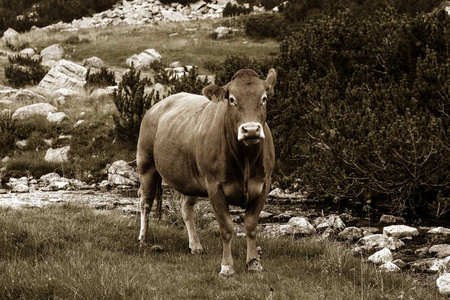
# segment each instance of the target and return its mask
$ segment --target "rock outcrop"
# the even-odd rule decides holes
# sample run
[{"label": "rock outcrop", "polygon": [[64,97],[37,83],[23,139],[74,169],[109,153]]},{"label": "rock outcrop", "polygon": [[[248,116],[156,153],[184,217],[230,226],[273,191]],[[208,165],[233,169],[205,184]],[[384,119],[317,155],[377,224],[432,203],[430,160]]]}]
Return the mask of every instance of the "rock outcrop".
[{"label": "rock outcrop", "polygon": [[59,60],[57,64],[53,66],[49,72],[41,81],[38,86],[38,88],[46,92],[54,92],[60,89],[65,88],[71,90],[75,92],[81,92],[83,89],[86,83],[85,77],[87,72],[86,68],[75,63],[70,61],[64,60]]}]

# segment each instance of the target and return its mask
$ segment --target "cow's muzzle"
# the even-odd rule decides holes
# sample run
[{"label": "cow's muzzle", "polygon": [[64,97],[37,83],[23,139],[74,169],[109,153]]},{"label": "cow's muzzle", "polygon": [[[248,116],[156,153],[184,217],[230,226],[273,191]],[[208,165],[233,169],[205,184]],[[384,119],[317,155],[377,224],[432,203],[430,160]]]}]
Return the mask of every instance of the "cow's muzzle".
[{"label": "cow's muzzle", "polygon": [[255,144],[259,142],[260,140],[265,138],[265,137],[262,125],[258,122],[248,122],[250,123],[245,123],[239,126],[238,133],[238,139],[239,141],[243,141],[246,145]]}]

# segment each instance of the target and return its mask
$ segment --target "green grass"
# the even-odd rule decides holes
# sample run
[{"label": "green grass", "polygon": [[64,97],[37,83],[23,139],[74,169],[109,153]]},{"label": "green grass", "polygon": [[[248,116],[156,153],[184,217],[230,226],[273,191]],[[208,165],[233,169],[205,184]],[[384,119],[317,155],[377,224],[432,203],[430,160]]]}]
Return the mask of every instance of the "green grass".
[{"label": "green grass", "polygon": [[184,228],[151,221],[153,239],[166,250],[160,254],[140,247],[136,241],[139,229],[139,216],[124,216],[117,212],[96,211],[80,206],[61,204],[39,209],[18,210],[0,209],[0,299],[265,299],[272,295],[274,299],[398,299],[440,299],[436,291],[427,289],[416,284],[406,275],[380,273],[357,257],[352,256],[342,245],[332,242],[304,239],[277,238],[273,239],[261,239],[259,243],[263,249],[263,264],[266,270],[260,274],[250,274],[245,271],[245,238],[235,238],[233,248],[237,275],[227,280],[219,278],[221,243],[218,234],[210,229],[200,229],[199,234],[207,254],[196,256],[189,254],[187,235]]}]

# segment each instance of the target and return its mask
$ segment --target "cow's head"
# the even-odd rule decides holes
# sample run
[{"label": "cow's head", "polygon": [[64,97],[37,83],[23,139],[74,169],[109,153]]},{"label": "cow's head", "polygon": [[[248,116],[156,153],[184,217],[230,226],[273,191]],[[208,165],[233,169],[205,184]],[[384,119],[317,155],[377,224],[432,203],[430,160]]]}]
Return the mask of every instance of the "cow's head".
[{"label": "cow's head", "polygon": [[265,138],[263,127],[266,121],[267,112],[266,111],[266,104],[269,97],[273,94],[273,90],[276,80],[276,73],[274,69],[270,69],[266,81],[261,80],[255,71],[248,69],[244,69],[237,72],[229,83],[222,87],[215,85],[211,85],[203,89],[203,93],[209,100],[227,101],[226,125],[232,129],[238,141],[242,142],[246,145],[257,144],[260,140]]}]

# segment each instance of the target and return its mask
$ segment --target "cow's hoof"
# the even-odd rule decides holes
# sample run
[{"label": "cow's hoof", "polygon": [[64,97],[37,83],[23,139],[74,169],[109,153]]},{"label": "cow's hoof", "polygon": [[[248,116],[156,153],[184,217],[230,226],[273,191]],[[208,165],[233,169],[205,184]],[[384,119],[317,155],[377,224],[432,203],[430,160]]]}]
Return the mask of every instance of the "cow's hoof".
[{"label": "cow's hoof", "polygon": [[221,268],[221,272],[220,270],[219,276],[223,278],[227,278],[232,277],[235,273],[232,267],[227,265],[222,265]]},{"label": "cow's hoof", "polygon": [[255,258],[251,260],[247,263],[247,268],[248,272],[254,273],[263,271],[263,268],[260,262]]},{"label": "cow's hoof", "polygon": [[195,254],[195,255],[199,254],[203,254],[205,252],[203,247],[200,245],[191,247],[190,246],[191,254]]}]

